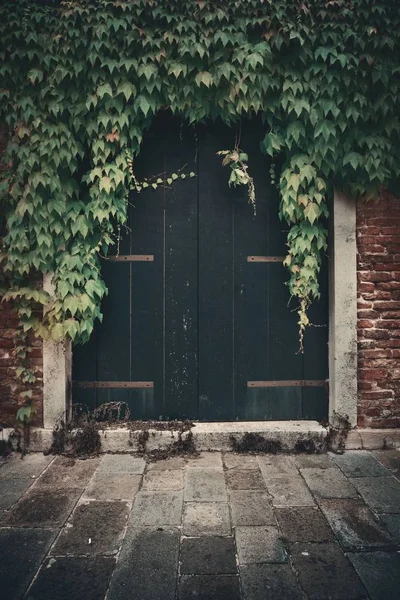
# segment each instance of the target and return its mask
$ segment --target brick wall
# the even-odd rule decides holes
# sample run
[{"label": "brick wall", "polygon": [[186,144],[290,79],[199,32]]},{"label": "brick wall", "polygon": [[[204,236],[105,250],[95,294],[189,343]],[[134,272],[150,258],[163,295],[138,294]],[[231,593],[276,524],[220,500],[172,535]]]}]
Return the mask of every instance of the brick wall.
[{"label": "brick wall", "polygon": [[[13,426],[15,422],[15,418],[18,407],[18,396],[20,392],[26,389],[16,377],[15,372],[17,364],[13,354],[14,341],[18,325],[18,319],[10,303],[0,302],[0,426]],[[43,367],[42,362],[42,344],[40,340],[31,339],[29,342],[33,349],[29,356],[37,377],[37,381],[32,389],[33,393],[33,399],[37,408],[38,413],[36,418],[34,424],[41,426],[43,421],[43,409],[42,376]],[[0,157],[4,150],[6,135],[5,129],[0,126]]]},{"label": "brick wall", "polygon": [[358,426],[363,427],[400,427],[400,200],[385,196],[378,204],[359,202],[357,206],[358,291],[358,342],[359,346],[358,361],[358,384],[359,388],[358,403]]},{"label": "brick wall", "polygon": [[19,393],[26,389],[32,389],[33,393],[33,400],[38,412],[34,422],[35,425],[41,426],[43,421],[43,405],[42,382],[43,365],[42,360],[42,342],[39,340],[31,339],[29,342],[33,349],[29,354],[30,358],[30,362],[36,374],[37,380],[33,387],[26,387],[15,377],[16,361],[13,355],[14,340],[18,325],[18,319],[10,304],[2,302],[0,304],[0,426],[13,426],[15,423],[15,418],[18,407],[18,397]]}]

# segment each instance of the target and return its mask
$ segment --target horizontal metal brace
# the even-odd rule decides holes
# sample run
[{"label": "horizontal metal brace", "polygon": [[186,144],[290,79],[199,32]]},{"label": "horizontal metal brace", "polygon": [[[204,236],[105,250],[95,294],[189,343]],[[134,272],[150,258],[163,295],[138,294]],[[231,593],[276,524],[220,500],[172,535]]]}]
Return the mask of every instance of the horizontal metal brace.
[{"label": "horizontal metal brace", "polygon": [[323,387],[327,386],[327,380],[278,380],[274,381],[270,380],[268,381],[247,381],[247,388],[254,388],[277,387]]},{"label": "horizontal metal brace", "polygon": [[106,258],[109,260],[115,262],[153,262],[154,260],[154,255],[120,255],[116,256],[110,256]]},{"label": "horizontal metal brace", "polygon": [[154,383],[147,381],[73,381],[73,388],[102,389],[121,389],[125,388],[129,389],[140,388],[154,388]]},{"label": "horizontal metal brace", "polygon": [[282,263],[285,258],[286,257],[280,256],[247,256],[247,262],[262,263]]}]

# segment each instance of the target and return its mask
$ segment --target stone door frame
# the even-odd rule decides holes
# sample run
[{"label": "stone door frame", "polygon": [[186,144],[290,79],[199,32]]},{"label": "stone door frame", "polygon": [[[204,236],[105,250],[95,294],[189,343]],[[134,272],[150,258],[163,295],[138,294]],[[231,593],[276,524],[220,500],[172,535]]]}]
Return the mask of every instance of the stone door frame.
[{"label": "stone door frame", "polygon": [[[339,191],[335,191],[330,227],[329,244],[329,377],[329,417],[335,412],[347,416],[353,428],[357,423],[357,290],[356,203],[355,199]],[[52,429],[60,419],[68,419],[71,411],[72,348],[70,343],[57,343],[47,339],[43,344],[43,419],[44,429]],[[53,289],[49,274],[44,276],[43,288],[51,294]]]}]

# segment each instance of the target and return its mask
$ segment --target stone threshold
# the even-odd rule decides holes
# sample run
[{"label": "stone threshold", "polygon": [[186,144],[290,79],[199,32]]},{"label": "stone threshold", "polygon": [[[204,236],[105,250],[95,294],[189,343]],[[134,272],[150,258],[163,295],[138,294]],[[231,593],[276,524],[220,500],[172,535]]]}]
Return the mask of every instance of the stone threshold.
[{"label": "stone threshold", "polygon": [[[183,442],[191,437],[197,451],[231,451],[235,449],[233,439],[239,444],[249,440],[249,436],[243,437],[247,434],[252,434],[253,441],[265,440],[281,452],[299,451],[307,443],[322,447],[329,431],[316,421],[262,421],[260,422],[194,422],[191,429],[180,434],[178,430],[161,430],[149,429],[145,444],[147,452],[171,449],[175,443]],[[354,428],[349,434],[346,443],[347,450],[393,448],[400,447],[400,429],[362,429]],[[118,427],[110,427],[99,430],[102,452],[121,453],[134,453],[143,448],[143,431],[137,430],[133,431],[127,425]],[[44,452],[52,445],[52,430],[44,428],[32,428],[30,435],[30,451]],[[0,440],[8,441],[13,429],[4,429],[0,433]]]}]

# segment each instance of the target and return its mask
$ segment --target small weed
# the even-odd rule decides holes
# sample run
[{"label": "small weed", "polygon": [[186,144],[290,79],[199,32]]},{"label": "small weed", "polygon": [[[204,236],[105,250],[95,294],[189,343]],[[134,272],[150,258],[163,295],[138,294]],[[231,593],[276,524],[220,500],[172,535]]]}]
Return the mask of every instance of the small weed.
[{"label": "small weed", "polygon": [[164,460],[173,456],[180,455],[198,455],[199,453],[196,449],[192,431],[190,431],[183,439],[183,432],[179,431],[178,434],[178,440],[172,443],[166,448],[159,449],[148,452],[147,455],[151,461]]},{"label": "small weed", "polygon": [[267,439],[256,433],[246,433],[238,440],[232,434],[230,437],[231,447],[234,452],[243,453],[250,453],[255,452],[276,454],[282,451],[282,445],[279,439]]}]

